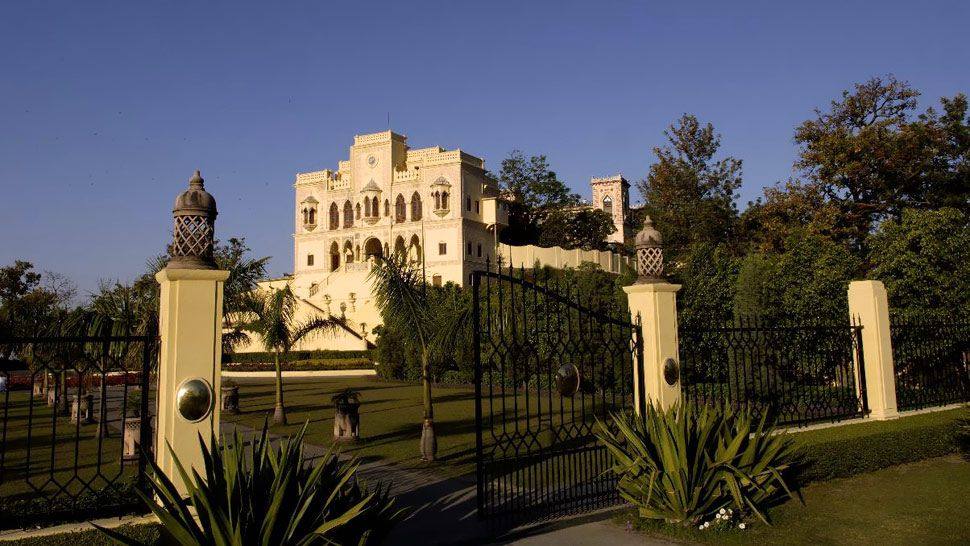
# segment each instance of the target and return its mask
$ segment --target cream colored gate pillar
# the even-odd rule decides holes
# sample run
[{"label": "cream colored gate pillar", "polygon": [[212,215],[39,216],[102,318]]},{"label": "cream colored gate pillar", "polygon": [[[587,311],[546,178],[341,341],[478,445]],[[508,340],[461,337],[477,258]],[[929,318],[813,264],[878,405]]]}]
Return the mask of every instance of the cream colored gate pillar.
[{"label": "cream colored gate pillar", "polygon": [[895,384],[895,375],[890,332],[890,322],[887,292],[882,282],[878,281],[851,281],[848,291],[848,298],[850,318],[863,327],[861,333],[864,365],[861,370],[856,365],[856,376],[863,372],[870,418],[877,420],[890,420],[898,417]]},{"label": "cream colored gate pillar", "polygon": [[158,377],[158,408],[155,443],[155,458],[160,468],[176,485],[180,491],[185,492],[174,462],[173,452],[188,472],[192,466],[203,473],[201,434],[203,444],[208,444],[213,433],[219,431],[219,405],[216,398],[220,390],[221,345],[223,306],[223,285],[230,272],[217,270],[213,259],[214,221],[217,214],[215,200],[204,189],[201,175],[197,171],[190,181],[189,189],[178,196],[173,212],[174,230],[168,266],[155,275],[160,287],[159,329],[161,338]]},{"label": "cream colored gate pillar", "polygon": [[643,227],[636,237],[636,244],[638,280],[635,284],[623,288],[628,296],[628,304],[632,317],[640,317],[642,332],[642,368],[634,370],[635,409],[639,412],[643,406],[640,397],[641,388],[640,381],[642,377],[646,403],[665,409],[679,402],[681,397],[678,330],[676,294],[681,287],[662,280],[663,268],[662,239],[648,215]]}]

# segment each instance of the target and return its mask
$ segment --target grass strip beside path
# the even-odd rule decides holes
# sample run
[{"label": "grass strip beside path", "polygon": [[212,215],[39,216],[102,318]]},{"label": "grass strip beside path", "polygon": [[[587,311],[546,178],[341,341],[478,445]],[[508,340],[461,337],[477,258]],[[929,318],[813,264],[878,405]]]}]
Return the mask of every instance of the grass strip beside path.
[{"label": "grass strip beside path", "polygon": [[[639,528],[649,535],[682,541],[709,544],[843,544],[887,546],[896,545],[942,545],[970,543],[970,464],[954,455],[897,466],[862,475],[813,484],[802,489],[805,506],[796,500],[772,510],[773,526],[749,522],[747,531],[718,531],[676,528],[649,522],[639,523]],[[618,519],[624,523],[633,514]]]}]

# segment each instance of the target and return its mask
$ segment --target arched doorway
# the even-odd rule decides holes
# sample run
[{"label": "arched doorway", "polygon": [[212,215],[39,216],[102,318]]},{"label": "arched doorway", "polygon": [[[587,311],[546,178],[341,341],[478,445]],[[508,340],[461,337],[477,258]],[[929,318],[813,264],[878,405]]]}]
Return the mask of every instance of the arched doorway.
[{"label": "arched doorway", "polygon": [[354,251],[352,243],[349,240],[345,243],[343,252],[344,256],[344,263],[349,264],[354,262]]},{"label": "arched doorway", "polygon": [[405,258],[407,251],[404,239],[400,234],[395,240],[394,249],[394,254],[396,259],[401,260]]},{"label": "arched doorway", "polygon": [[408,249],[409,261],[420,264],[423,260],[423,254],[419,236],[416,234],[411,237]]},{"label": "arched doorway", "polygon": [[379,239],[371,237],[365,241],[364,248],[365,261],[371,261],[372,258],[375,261],[380,261],[383,257],[383,248]]}]

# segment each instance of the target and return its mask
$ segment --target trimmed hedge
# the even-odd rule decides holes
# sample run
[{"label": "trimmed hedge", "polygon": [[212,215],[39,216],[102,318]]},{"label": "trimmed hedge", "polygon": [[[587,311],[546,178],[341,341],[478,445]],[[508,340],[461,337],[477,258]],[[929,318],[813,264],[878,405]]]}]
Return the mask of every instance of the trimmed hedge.
[{"label": "trimmed hedge", "polygon": [[[22,539],[3,543],[4,545],[17,546],[76,546],[80,545],[95,546],[114,546],[116,542],[100,531],[93,530],[82,531]],[[152,523],[144,524],[127,524],[114,529],[124,535],[137,541],[141,544],[148,545],[163,544],[160,525]]]},{"label": "trimmed hedge", "polygon": [[135,492],[135,483],[131,480],[123,480],[112,486],[107,486],[97,491],[85,491],[74,497],[66,495],[56,495],[50,498],[42,494],[11,499],[7,498],[0,499],[0,529],[23,528],[35,525],[50,525],[101,518],[144,513],[148,511]]},{"label": "trimmed hedge", "polygon": [[876,421],[793,433],[795,438],[802,447],[807,463],[800,476],[800,481],[805,483],[857,475],[888,467],[948,455],[959,450],[956,438],[958,422],[968,414],[965,408],[907,416],[893,421]]},{"label": "trimmed hedge", "polygon": [[[293,361],[287,362],[283,365],[284,371],[321,371],[367,369],[374,369],[374,361],[364,358],[345,358],[343,359],[322,359]],[[223,371],[238,371],[242,372],[259,371],[275,371],[275,364],[271,362],[265,363],[228,363],[223,366]]]},{"label": "trimmed hedge", "polygon": [[[341,351],[335,350],[317,350],[313,351],[292,351],[282,360],[289,362],[312,360],[345,359],[368,359],[373,360],[373,350],[365,350]],[[247,353],[224,353],[222,357],[222,363],[274,363],[274,354],[270,352],[249,352]]]}]

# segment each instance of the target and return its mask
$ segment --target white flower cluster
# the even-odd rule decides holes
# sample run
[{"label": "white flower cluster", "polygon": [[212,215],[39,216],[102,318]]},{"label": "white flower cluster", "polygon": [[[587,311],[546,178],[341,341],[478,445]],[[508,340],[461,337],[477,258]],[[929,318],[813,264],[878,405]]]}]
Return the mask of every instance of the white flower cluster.
[{"label": "white flower cluster", "polygon": [[[720,508],[713,520],[707,521],[700,524],[698,528],[700,530],[704,530],[709,529],[712,525],[716,528],[720,528],[724,529],[732,527],[736,518],[733,509],[727,508]],[[746,530],[746,525],[743,521],[739,521],[737,525],[738,529],[742,530]]]}]

